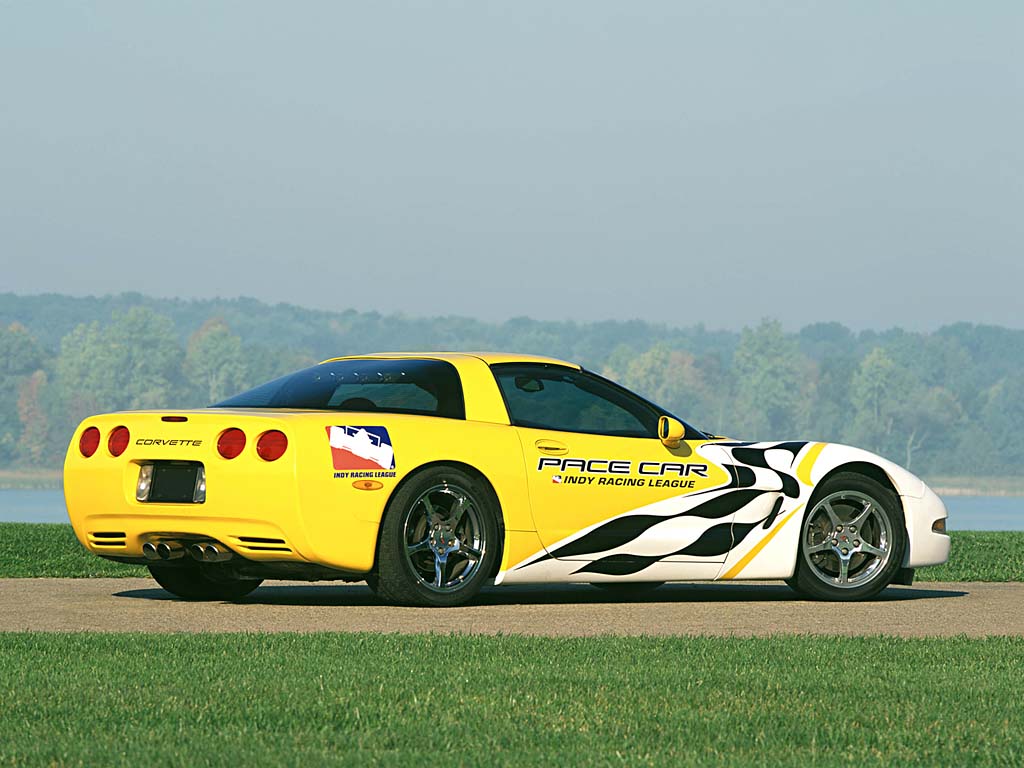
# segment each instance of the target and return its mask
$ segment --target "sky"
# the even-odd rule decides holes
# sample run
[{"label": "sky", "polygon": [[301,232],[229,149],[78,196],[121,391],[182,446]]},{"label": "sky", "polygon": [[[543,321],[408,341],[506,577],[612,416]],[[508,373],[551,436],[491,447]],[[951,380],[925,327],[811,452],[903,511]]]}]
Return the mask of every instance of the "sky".
[{"label": "sky", "polygon": [[1010,2],[606,2],[591,0],[484,2],[46,2],[0,0],[0,291],[94,295],[127,291],[182,297],[244,296],[311,307],[502,319],[519,316],[556,320],[638,319],[675,325],[738,328],[772,316],[791,328],[833,319],[856,329],[902,326],[923,331],[961,320],[1024,328],[1024,3]]}]

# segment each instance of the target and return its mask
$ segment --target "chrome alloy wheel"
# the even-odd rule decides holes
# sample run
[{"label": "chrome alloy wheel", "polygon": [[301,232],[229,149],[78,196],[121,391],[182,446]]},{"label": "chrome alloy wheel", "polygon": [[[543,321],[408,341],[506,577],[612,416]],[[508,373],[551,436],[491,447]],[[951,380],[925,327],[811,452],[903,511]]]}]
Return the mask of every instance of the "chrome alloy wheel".
[{"label": "chrome alloy wheel", "polygon": [[458,485],[444,483],[434,486],[422,493],[409,508],[402,523],[407,561],[420,584],[435,592],[447,593],[456,591],[474,575],[479,568],[486,551],[487,542],[477,503],[470,492]]},{"label": "chrome alloy wheel", "polygon": [[820,581],[839,588],[855,588],[867,583],[884,570],[891,556],[893,537],[889,516],[877,500],[859,491],[845,491],[831,494],[819,501],[806,518],[801,539],[801,549],[811,571]]}]

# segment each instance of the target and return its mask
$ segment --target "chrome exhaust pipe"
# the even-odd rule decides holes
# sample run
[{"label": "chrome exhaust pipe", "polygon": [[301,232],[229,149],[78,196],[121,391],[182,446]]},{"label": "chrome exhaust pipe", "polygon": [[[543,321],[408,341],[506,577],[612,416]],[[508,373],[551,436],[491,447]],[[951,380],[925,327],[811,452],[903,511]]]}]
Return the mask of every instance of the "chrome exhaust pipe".
[{"label": "chrome exhaust pipe", "polygon": [[222,545],[210,543],[204,546],[204,561],[213,563],[220,562],[224,562],[232,559],[233,553]]},{"label": "chrome exhaust pipe", "polygon": [[142,553],[147,560],[156,560],[160,559],[156,546],[151,542],[145,542],[142,547]]},{"label": "chrome exhaust pipe", "polygon": [[233,558],[234,553],[222,545],[212,542],[199,542],[189,546],[189,553],[192,558],[200,562],[209,563],[214,563],[225,562]]},{"label": "chrome exhaust pipe", "polygon": [[184,548],[180,542],[161,542],[155,546],[156,552],[160,560],[171,560],[183,557],[185,554]]}]

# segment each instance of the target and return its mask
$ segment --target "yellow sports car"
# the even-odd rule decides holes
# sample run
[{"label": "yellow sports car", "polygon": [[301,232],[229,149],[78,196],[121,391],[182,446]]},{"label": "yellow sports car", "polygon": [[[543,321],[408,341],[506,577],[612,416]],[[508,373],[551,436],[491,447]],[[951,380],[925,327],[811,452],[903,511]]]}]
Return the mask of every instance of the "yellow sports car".
[{"label": "yellow sports car", "polygon": [[383,598],[405,604],[452,606],[469,600],[486,584],[585,582],[612,589],[641,590],[669,581],[783,579],[801,594],[819,599],[853,600],[871,597],[891,583],[910,584],[914,568],[946,562],[950,549],[944,504],[920,479],[881,457],[854,448],[819,442],[738,442],[706,434],[624,388],[568,362],[528,355],[453,353],[400,353],[332,359],[254,388],[207,409],[113,413],[88,418],[78,427],[66,457],[64,487],[70,519],[81,544],[99,556],[127,563],[145,563],[160,586],[185,599],[237,599],[268,579],[365,581]]}]

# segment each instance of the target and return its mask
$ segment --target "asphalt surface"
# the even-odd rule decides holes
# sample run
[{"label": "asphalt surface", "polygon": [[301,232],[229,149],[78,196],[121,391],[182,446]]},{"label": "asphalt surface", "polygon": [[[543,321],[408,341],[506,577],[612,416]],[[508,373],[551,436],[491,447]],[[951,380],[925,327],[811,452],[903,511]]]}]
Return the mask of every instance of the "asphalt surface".
[{"label": "asphalt surface", "polygon": [[177,600],[148,579],[0,579],[0,631],[291,632],[338,631],[512,634],[555,636],[616,635],[716,635],[755,636],[775,634],[946,636],[1024,635],[1024,583],[928,583],[912,587],[892,587],[868,603],[823,603],[800,600],[785,585],[770,583],[668,585],[631,600],[585,585],[492,588],[484,591],[472,605],[448,610],[386,606],[365,586],[271,582],[237,603],[200,603]]}]

